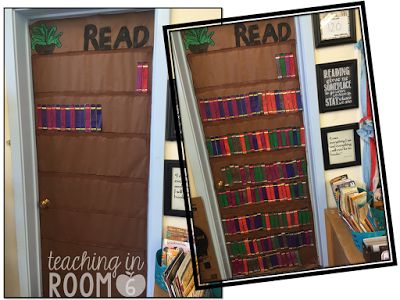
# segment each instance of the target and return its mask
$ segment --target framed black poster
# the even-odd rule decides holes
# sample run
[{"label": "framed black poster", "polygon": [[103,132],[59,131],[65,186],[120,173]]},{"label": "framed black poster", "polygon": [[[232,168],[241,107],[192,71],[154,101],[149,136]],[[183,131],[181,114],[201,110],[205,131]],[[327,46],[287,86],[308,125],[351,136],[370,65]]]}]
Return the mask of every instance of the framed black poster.
[{"label": "framed black poster", "polygon": [[359,165],[361,165],[360,138],[356,131],[359,127],[359,123],[352,123],[350,124],[340,125],[331,127],[321,128],[321,133],[325,170],[341,168]]},{"label": "framed black poster", "polygon": [[167,90],[167,106],[166,125],[166,140],[169,141],[176,141],[176,134],[174,117],[172,109],[172,103],[170,87],[170,83],[168,81]]},{"label": "framed black poster", "polygon": [[164,215],[183,217],[186,216],[184,200],[183,189],[182,184],[181,171],[180,167],[179,160],[165,160],[164,165]]},{"label": "framed black poster", "polygon": [[349,43],[356,43],[355,16],[354,10],[341,10],[339,11],[330,11],[313,15],[313,21],[315,44],[316,48],[323,47],[338,45]]},{"label": "framed black poster", "polygon": [[319,105],[320,113],[335,111],[353,108],[358,108],[358,83],[357,60],[350,60],[316,65],[318,92]]}]

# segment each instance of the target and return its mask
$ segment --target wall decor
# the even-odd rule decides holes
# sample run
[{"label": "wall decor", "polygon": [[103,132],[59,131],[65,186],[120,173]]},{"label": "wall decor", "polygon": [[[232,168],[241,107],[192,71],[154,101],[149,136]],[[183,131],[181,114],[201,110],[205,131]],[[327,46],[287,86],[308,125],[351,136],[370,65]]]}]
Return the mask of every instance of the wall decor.
[{"label": "wall decor", "polygon": [[166,135],[165,139],[168,141],[176,141],[176,134],[174,117],[172,109],[172,105],[173,105],[171,97],[170,85],[168,82],[167,89],[167,106],[166,125]]},{"label": "wall decor", "polygon": [[[155,258],[147,256],[147,248],[154,247],[146,242],[152,233],[147,231],[147,224],[155,222],[148,217],[150,212],[149,186],[150,162],[151,124],[158,121],[151,118],[152,98],[151,94],[155,9],[145,11],[109,14],[93,14],[88,12],[83,16],[65,17],[37,20],[30,24],[32,85],[36,125],[34,154],[37,159],[38,203],[40,222],[37,239],[43,264],[39,274],[35,275],[41,277],[43,297],[97,297],[146,296],[147,284],[137,285],[135,291],[127,291],[121,283],[128,277],[123,270],[120,276],[109,277],[108,284],[83,290],[59,288],[55,290],[51,287],[52,275],[58,274],[61,288],[69,279],[50,266],[51,256],[61,259],[78,258],[84,254],[86,258],[101,257],[109,261],[111,257],[121,262],[134,257],[138,263],[130,269],[138,283],[148,281],[148,263]],[[137,32],[138,28],[147,28],[147,42],[141,48],[118,40],[129,40],[128,27],[135,44],[135,35],[142,41],[143,31]],[[84,265],[80,271],[93,279],[105,270]],[[133,238],[124,234],[125,230],[135,233]],[[93,206],[87,206],[88,203],[97,203]],[[97,247],[84,246],[89,244]],[[75,275],[72,269],[70,274]]]},{"label": "wall decor", "polygon": [[215,44],[212,38],[213,34],[214,36],[214,31],[208,32],[208,27],[204,27],[200,28],[197,28],[189,29],[184,32],[184,44],[186,49],[189,50],[188,49],[193,53],[202,53],[207,51],[209,46],[214,46]]},{"label": "wall decor", "polygon": [[[150,35],[150,31],[148,27],[142,25],[134,26],[132,35],[129,31],[128,26],[121,26],[117,35],[116,31],[112,32],[112,26],[106,26],[98,28],[93,24],[87,24],[84,28],[84,50],[87,51],[89,50],[89,43],[95,51],[114,50],[119,49],[123,45],[127,48],[138,48],[145,47],[149,41]],[[115,38],[112,43],[111,34],[114,34]]]},{"label": "wall decor", "polygon": [[41,24],[32,26],[31,31],[32,31],[31,36],[31,48],[39,54],[45,55],[53,53],[55,46],[61,49],[62,45],[60,41],[61,35],[62,37],[63,32],[57,32],[57,26],[53,25],[46,26],[46,24]]},{"label": "wall decor", "polygon": [[359,123],[353,123],[349,124],[330,127],[321,128],[322,146],[323,146],[324,162],[325,170],[341,168],[359,165],[361,165],[360,142],[360,138],[356,131],[359,127]]},{"label": "wall decor", "polygon": [[323,47],[331,46],[356,42],[355,17],[354,10],[339,10],[341,11],[326,12],[313,15],[313,21],[315,44],[316,48]]},{"label": "wall decor", "polygon": [[[279,235],[309,230],[314,235],[314,222],[307,175],[302,176],[307,168],[306,149],[306,129],[303,122],[303,110],[297,61],[294,18],[289,17],[253,22],[248,22],[224,26],[213,26],[215,46],[209,47],[207,52],[198,54],[186,52],[197,100],[198,114],[200,118],[209,160],[216,199],[216,208],[218,208],[226,246],[227,255],[231,244],[240,241],[260,239],[265,240],[271,235]],[[254,254],[250,251],[240,257],[227,257],[230,264],[232,278],[246,277],[297,270],[309,269],[318,267],[318,256],[315,245],[308,243],[306,247],[295,246],[290,259],[287,250],[279,248],[276,255],[269,256],[268,250],[260,251],[261,247]],[[233,44],[232,32],[235,32],[236,48]],[[286,261],[278,263],[279,259]],[[301,163],[300,170],[297,162]]]},{"label": "wall decor", "polygon": [[350,60],[316,65],[318,91],[319,105],[320,113],[335,111],[353,108],[358,108],[358,85],[357,60]]},{"label": "wall decor", "polygon": [[164,215],[183,217],[187,216],[186,215],[185,210],[183,190],[182,184],[181,171],[180,167],[179,160],[166,160],[164,166],[164,203]]}]

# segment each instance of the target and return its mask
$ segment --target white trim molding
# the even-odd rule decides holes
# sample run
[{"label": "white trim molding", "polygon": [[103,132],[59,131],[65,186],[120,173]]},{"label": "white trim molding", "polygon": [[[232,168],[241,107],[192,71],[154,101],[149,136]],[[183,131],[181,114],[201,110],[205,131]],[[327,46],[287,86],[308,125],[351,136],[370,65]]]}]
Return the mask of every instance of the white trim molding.
[{"label": "white trim molding", "polygon": [[301,94],[303,101],[303,115],[305,127],[306,140],[311,141],[306,145],[308,162],[309,186],[313,211],[314,223],[317,251],[319,258],[319,262],[322,267],[328,267],[328,262],[325,221],[325,210],[327,207],[325,184],[324,167],[320,129],[320,123],[315,65],[314,52],[314,43],[312,23],[312,15],[303,15],[305,16],[295,17],[298,70],[301,90]]},{"label": "white trim molding", "polygon": [[170,20],[170,9],[156,9],[154,19],[154,41],[152,71],[152,90],[151,119],[150,152],[150,160],[148,193],[149,203],[148,201],[147,236],[147,297],[152,297],[154,289],[156,253],[162,246],[163,210],[164,161],[166,122],[167,85],[168,77],[162,26],[169,24]]},{"label": "white trim molding", "polygon": [[177,85],[177,89],[182,123],[182,131],[185,143],[185,152],[188,156],[187,159],[190,163],[197,194],[202,198],[218,264],[222,280],[230,279],[232,277],[228,255],[218,206],[208,156],[203,130],[197,109],[197,102],[193,87],[191,73],[188,66],[182,39],[179,31],[171,32],[171,45],[174,58],[174,72]]},{"label": "white trim molding", "polygon": [[28,19],[13,9],[5,9],[5,41],[8,46],[5,50],[6,87],[9,110],[10,133],[12,149],[12,168],[15,214],[17,238],[17,250],[20,292],[20,297],[38,297],[42,296],[40,241],[40,232],[38,204],[37,166],[36,159],[36,146],[34,122],[34,102],[32,84],[29,40],[28,25]]},{"label": "white trim molding", "polygon": [[[9,115],[12,150],[12,166],[16,229],[17,235],[17,254],[21,297],[39,297],[43,296],[42,287],[39,211],[38,204],[38,183],[34,113],[34,101],[32,84],[31,59],[29,31],[29,25],[33,20],[46,19],[79,17],[97,14],[112,14],[148,10],[150,9],[126,9],[122,8],[110,9],[17,9],[5,8],[5,42],[8,46],[5,49],[6,89],[9,106]],[[162,243],[163,199],[162,189],[163,183],[164,151],[167,87],[167,70],[163,37],[162,26],[168,24],[170,20],[170,9],[155,9],[152,97],[149,182],[148,207],[147,288],[147,296],[152,296],[154,287],[155,255]]]}]

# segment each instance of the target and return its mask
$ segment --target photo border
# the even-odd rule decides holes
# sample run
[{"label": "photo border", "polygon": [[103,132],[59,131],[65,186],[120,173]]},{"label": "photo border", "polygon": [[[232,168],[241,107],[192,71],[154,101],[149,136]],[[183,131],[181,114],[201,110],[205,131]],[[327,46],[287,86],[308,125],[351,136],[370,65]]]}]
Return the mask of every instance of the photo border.
[{"label": "photo border", "polygon": [[179,160],[165,160],[164,163],[164,186],[163,191],[164,199],[163,203],[164,205],[163,212],[164,210],[164,215],[170,216],[181,217],[186,217],[186,211],[182,210],[180,210],[172,209],[172,169],[175,168],[179,168],[181,167],[180,162]]},{"label": "photo border", "polygon": [[166,140],[169,141],[176,141],[176,135],[175,126],[172,108],[173,102],[172,104],[171,95],[171,85],[168,79],[167,90],[167,101],[166,120]]},{"label": "photo border", "polygon": [[[358,76],[357,59],[349,59],[351,60],[334,61],[336,62],[317,64],[316,67],[318,95],[319,109],[321,114],[322,113],[337,111],[351,109],[359,107],[359,99],[358,94],[359,96],[358,83]],[[323,70],[326,68],[339,67],[343,66],[350,66],[351,70],[351,77],[352,85],[351,89],[352,99],[352,103],[335,106],[330,108],[325,106],[325,99],[323,83]]]},{"label": "photo border", "polygon": [[[345,271],[352,271],[392,266],[398,265],[394,243],[393,229],[390,211],[390,207],[383,152],[379,119],[376,98],[375,84],[371,60],[371,55],[369,38],[366,15],[365,3],[362,1],[314,7],[242,16],[177,24],[163,26],[165,47],[167,59],[167,65],[171,88],[171,97],[173,104],[173,112],[175,120],[175,129],[177,133],[178,154],[181,168],[183,189],[188,192],[184,194],[187,224],[189,233],[189,240],[191,252],[193,269],[196,289],[207,289],[217,287],[233,286],[253,283],[273,281],[278,280],[337,273]],[[361,22],[362,35],[364,39],[364,49],[366,56],[365,61],[367,70],[369,89],[371,96],[371,103],[373,107],[373,117],[375,133],[377,145],[378,164],[384,197],[385,213],[388,237],[388,241],[391,257],[391,261],[386,261],[330,267],[303,271],[297,271],[286,274],[261,275],[247,278],[233,279],[229,279],[218,282],[202,284],[199,281],[198,270],[196,266],[196,253],[193,236],[193,229],[194,225],[191,211],[190,196],[190,192],[187,175],[185,171],[186,167],[186,162],[183,156],[185,152],[183,135],[180,129],[182,127],[179,116],[180,112],[179,102],[177,98],[177,87],[174,72],[174,64],[169,42],[171,32],[184,29],[202,26],[223,25],[239,21],[244,22],[255,21],[259,19],[272,18],[279,18],[287,16],[296,16],[317,13],[329,10],[350,9],[353,8],[359,9]]]},{"label": "photo border", "polygon": [[345,38],[341,38],[329,40],[322,41],[321,38],[320,22],[319,13],[312,16],[313,20],[314,37],[315,41],[315,47],[318,48],[348,44],[352,43],[356,43],[356,35],[355,18],[355,14],[353,10],[349,10],[350,26],[350,37]]},{"label": "photo border", "polygon": [[[342,168],[361,165],[360,137],[355,130],[359,129],[359,123],[350,123],[348,124],[340,125],[336,126],[326,127],[321,128],[321,134],[323,153],[324,162],[324,166],[325,170],[329,170]],[[333,132],[343,131],[345,130],[353,130],[353,134],[355,155],[355,160],[350,162],[343,163],[337,164],[330,164],[329,157],[327,137],[327,134]]]}]

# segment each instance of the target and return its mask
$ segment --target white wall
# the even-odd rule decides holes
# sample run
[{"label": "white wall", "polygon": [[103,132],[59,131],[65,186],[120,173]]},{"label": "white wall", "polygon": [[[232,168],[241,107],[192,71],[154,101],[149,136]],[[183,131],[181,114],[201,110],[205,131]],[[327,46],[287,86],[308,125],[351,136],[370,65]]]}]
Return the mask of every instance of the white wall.
[{"label": "white wall", "polygon": [[[360,70],[360,51],[356,49],[354,44],[348,44],[344,45],[331,47],[319,48],[315,49],[315,58],[316,64],[326,63],[344,60],[357,59],[358,61],[358,70]],[[362,118],[361,105],[360,102],[359,107],[360,108],[343,110],[336,112],[329,112],[320,114],[320,128],[358,122]],[[335,177],[346,173],[351,179],[355,180],[358,186],[364,187],[362,176],[362,170],[361,166],[353,166],[353,167],[334,169],[325,171],[325,175],[327,198],[327,207],[337,207],[329,185],[329,180]],[[357,40],[361,39],[360,18],[357,10],[355,15],[356,19],[356,32]]]}]

